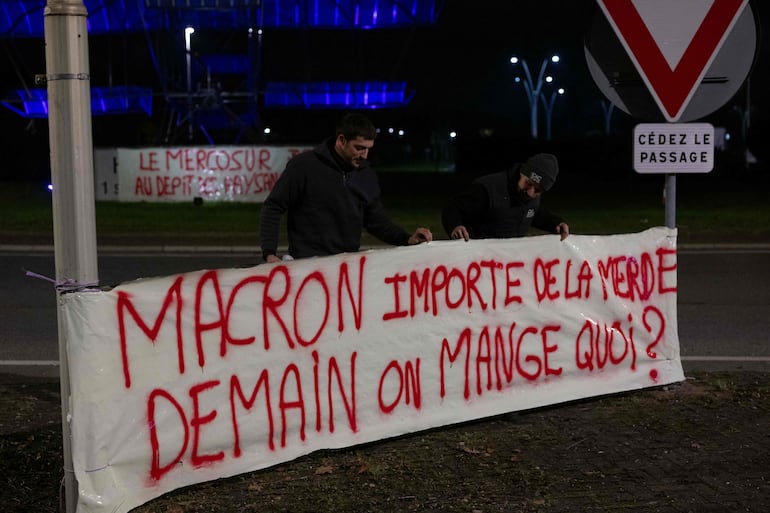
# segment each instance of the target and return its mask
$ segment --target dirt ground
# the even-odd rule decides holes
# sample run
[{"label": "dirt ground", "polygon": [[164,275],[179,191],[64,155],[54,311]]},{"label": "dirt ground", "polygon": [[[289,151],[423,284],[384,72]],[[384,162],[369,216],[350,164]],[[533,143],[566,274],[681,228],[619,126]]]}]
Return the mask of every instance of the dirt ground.
[{"label": "dirt ground", "polygon": [[[268,469],[176,490],[134,509],[132,513],[253,512],[466,512],[470,513],[589,512],[720,512],[766,512],[770,501],[770,373],[740,372],[724,373],[690,373],[682,383],[551,406],[418,433],[342,450],[322,451]],[[7,483],[0,492],[0,509],[6,513],[40,513],[65,511],[60,504],[62,469],[61,418],[58,382],[0,377],[0,466]]]}]

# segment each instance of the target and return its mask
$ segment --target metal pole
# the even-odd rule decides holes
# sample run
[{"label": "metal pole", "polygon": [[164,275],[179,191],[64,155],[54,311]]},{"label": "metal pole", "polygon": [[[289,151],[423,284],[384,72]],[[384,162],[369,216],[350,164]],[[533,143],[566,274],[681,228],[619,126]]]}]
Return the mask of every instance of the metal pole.
[{"label": "metal pole", "polygon": [[611,121],[613,112],[615,107],[614,103],[608,101],[602,100],[601,105],[603,111],[605,127],[605,135],[610,135],[611,131]]},{"label": "metal pole", "polygon": [[538,139],[538,99],[541,95],[541,91],[543,86],[543,82],[546,68],[548,63],[548,58],[543,59],[533,91],[534,104],[531,111],[531,115],[532,135],[534,139]]},{"label": "metal pole", "polygon": [[750,130],[751,110],[750,75],[746,82],[746,109],[742,125],[743,131],[744,157],[744,168],[748,170],[750,163],[750,150],[748,142],[749,130]]},{"label": "metal pole", "polygon": [[535,86],[526,60],[522,59],[521,61],[525,74],[525,79],[524,86],[530,108],[530,129],[532,138],[537,140],[538,132],[538,114],[538,106],[539,84]]},{"label": "metal pole", "polygon": [[561,95],[565,92],[563,88],[559,88],[559,89],[552,91],[550,96],[547,100],[545,93],[541,93],[540,96],[545,112],[546,124],[546,140],[549,141],[551,140],[552,113],[557,95]]},{"label": "metal pole", "polygon": [[[540,98],[545,74],[549,59],[544,59],[541,64],[536,81],[532,79],[532,76],[526,60],[513,56],[510,60],[511,64],[515,65],[521,63],[523,69],[525,73],[525,78],[523,82],[530,108],[530,129],[532,138],[537,140],[538,134],[538,98]],[[553,55],[550,59],[554,63],[559,61],[558,55]],[[520,81],[519,77],[516,77],[516,82]]]},{"label": "metal pole", "polygon": [[537,105],[537,98],[534,93],[530,81],[525,81],[523,84],[530,108],[530,130],[532,138],[536,140],[538,133],[538,128],[537,121],[538,117],[537,112],[538,112]]},{"label": "metal pole", "polygon": [[665,206],[666,226],[669,228],[676,228],[676,174],[666,174],[665,193]]},{"label": "metal pole", "polygon": [[191,36],[194,31],[193,27],[187,26],[184,31],[185,42],[186,62],[187,84],[187,103],[188,111],[187,115],[188,123],[188,141],[193,141],[193,105],[191,57]]},{"label": "metal pole", "polygon": [[[53,190],[53,219],[55,260],[58,304],[62,294],[98,284],[93,173],[93,153],[90,102],[90,77],[88,55],[87,12],[82,0],[49,0],[44,11],[44,20],[50,155]],[[58,308],[58,318],[64,476],[64,493],[66,512],[72,513],[76,510],[78,494],[77,482],[73,467],[70,424],[70,382],[63,314]]]}]

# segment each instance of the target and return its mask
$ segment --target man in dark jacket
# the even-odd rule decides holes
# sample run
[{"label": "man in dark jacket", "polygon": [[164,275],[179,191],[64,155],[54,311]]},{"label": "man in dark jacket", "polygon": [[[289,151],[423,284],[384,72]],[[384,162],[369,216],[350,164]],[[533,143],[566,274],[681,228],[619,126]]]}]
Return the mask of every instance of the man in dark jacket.
[{"label": "man in dark jacket", "polygon": [[553,154],[541,153],[533,156],[523,163],[516,164],[509,170],[485,175],[473,181],[468,189],[454,198],[442,211],[442,223],[450,239],[472,239],[521,237],[527,235],[531,226],[546,232],[560,234],[562,241],[569,235],[569,225],[561,218],[540,207],[541,194],[550,189],[556,180],[559,171],[557,158]]},{"label": "man in dark jacket", "polygon": [[377,174],[367,161],[368,151],[373,147],[377,129],[368,118],[360,114],[352,113],[343,117],[336,130],[336,135],[327,139],[312,150],[295,156],[290,160],[263,204],[261,211],[260,231],[262,255],[266,262],[281,261],[277,255],[278,235],[281,217],[287,213],[288,258],[303,258],[359,251],[362,229],[386,243],[397,246],[411,245],[432,241],[432,234],[428,228],[418,228],[411,235],[392,221],[383,206]]}]

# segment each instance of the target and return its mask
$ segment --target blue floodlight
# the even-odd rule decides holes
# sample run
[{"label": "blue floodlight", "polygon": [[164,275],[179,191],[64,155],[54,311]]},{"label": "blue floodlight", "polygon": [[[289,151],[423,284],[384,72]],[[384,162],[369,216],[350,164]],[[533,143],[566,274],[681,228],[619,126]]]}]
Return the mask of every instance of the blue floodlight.
[{"label": "blue floodlight", "polygon": [[[151,116],[153,95],[151,88],[132,86],[115,86],[113,87],[91,87],[91,114],[95,116],[141,113]],[[15,91],[19,99],[17,102],[4,101],[0,103],[24,118],[48,118],[48,91],[44,87],[34,89],[24,89]]]},{"label": "blue floodlight", "polygon": [[[289,28],[360,29],[406,27],[418,25],[429,26],[435,23],[440,11],[437,0],[412,0],[408,2],[395,0],[274,0],[82,0],[88,14],[88,34],[127,33],[140,33],[146,31],[168,31],[174,24],[195,26],[200,29],[230,30],[252,28],[255,9],[259,9],[261,26],[267,28]],[[0,36],[17,37],[44,37],[44,22],[42,13],[47,0],[0,0]]]},{"label": "blue floodlight", "polygon": [[351,108],[370,109],[403,107],[407,105],[411,98],[406,95],[406,83],[401,81],[393,82],[371,81],[366,82],[270,82],[266,84],[264,99],[264,106],[268,108],[272,107],[295,108]]}]

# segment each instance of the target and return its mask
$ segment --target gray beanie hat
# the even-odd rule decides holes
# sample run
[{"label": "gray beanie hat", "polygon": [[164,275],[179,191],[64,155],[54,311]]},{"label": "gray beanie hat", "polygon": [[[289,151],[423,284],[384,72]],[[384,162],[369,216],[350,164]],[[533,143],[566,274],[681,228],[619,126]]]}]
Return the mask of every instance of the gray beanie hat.
[{"label": "gray beanie hat", "polygon": [[520,170],[521,174],[528,177],[533,182],[539,184],[543,191],[549,190],[555,182],[559,171],[557,158],[554,155],[546,153],[542,153],[531,156],[521,167]]}]

